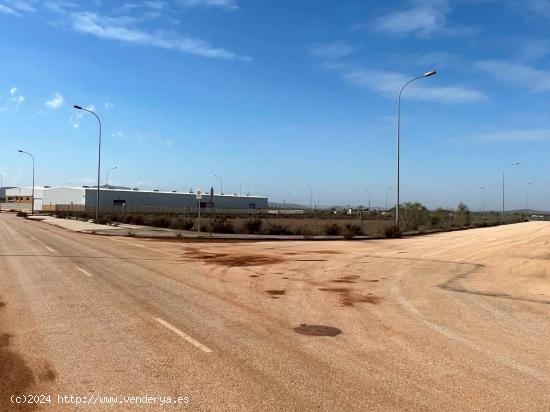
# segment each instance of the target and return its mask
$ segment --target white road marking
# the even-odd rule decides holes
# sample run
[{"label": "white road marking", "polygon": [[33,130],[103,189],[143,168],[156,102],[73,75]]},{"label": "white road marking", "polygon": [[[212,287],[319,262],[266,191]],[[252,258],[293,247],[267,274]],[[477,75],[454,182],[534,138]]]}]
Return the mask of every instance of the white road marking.
[{"label": "white road marking", "polygon": [[44,246],[49,252],[53,253],[57,253],[57,251],[52,248],[48,247],[49,246]]},{"label": "white road marking", "polygon": [[88,272],[82,268],[81,268],[77,266],[76,269],[81,272],[87,276],[91,278],[94,276]]},{"label": "white road marking", "polygon": [[213,351],[180,330],[174,326],[160,318],[154,318],[155,320],[156,321],[162,325],[187,341],[204,352],[206,353],[210,353]]}]

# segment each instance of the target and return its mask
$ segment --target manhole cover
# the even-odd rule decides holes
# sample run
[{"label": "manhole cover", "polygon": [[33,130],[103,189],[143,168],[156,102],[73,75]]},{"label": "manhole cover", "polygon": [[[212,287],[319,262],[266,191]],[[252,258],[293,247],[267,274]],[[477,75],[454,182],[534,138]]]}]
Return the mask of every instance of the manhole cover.
[{"label": "manhole cover", "polygon": [[340,329],[335,327],[322,325],[312,325],[302,324],[299,326],[294,328],[294,331],[301,334],[312,336],[328,336],[333,337],[338,335],[342,333]]}]

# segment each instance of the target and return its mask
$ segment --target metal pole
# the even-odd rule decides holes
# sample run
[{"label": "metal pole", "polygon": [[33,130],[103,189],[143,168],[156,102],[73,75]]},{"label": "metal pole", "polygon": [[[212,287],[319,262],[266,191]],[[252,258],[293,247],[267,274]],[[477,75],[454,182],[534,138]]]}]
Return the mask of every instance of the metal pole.
[{"label": "metal pole", "polygon": [[435,70],[426,73],[423,75],[412,79],[405,83],[401,89],[398,96],[397,124],[397,190],[396,201],[395,222],[395,226],[398,231],[399,229],[399,216],[400,194],[400,116],[401,96],[405,88],[411,83],[417,80],[435,75],[436,71]]},{"label": "metal pole", "polygon": [[310,191],[310,207],[313,214],[313,191],[311,187],[309,187]]},{"label": "metal pole", "polygon": [[198,222],[197,226],[198,230],[197,230],[200,235],[201,228],[200,225],[201,225],[200,214],[200,200],[197,201],[198,213]]},{"label": "metal pole", "polygon": [[507,166],[503,169],[502,176],[502,205],[501,218],[501,222],[504,222],[505,204],[505,171]]},{"label": "metal pole", "polygon": [[77,105],[72,106],[76,109],[85,111],[95,116],[98,121],[99,125],[99,133],[98,156],[98,160],[97,183],[96,206],[96,221],[100,220],[99,219],[100,195],[100,185],[101,163],[101,154],[102,132],[102,124],[100,119],[98,115],[93,111],[82,107]]},{"label": "metal pole", "polygon": [[31,157],[33,166],[32,179],[32,187],[31,206],[31,215],[35,214],[34,213],[34,206],[35,186],[35,160],[34,156],[30,153],[22,150],[18,150],[19,153],[27,154]]},{"label": "metal pole", "polygon": [[530,182],[527,184],[526,193],[526,202],[525,215],[525,219],[527,219],[528,212],[529,208],[529,189],[532,184],[532,182]]},{"label": "metal pole", "polygon": [[32,159],[33,167],[32,186],[32,193],[31,202],[32,200],[31,209],[31,215],[34,215],[34,211],[35,195],[35,161],[34,156],[31,155]]},{"label": "metal pole", "polygon": [[515,162],[515,163],[505,166],[502,173],[502,208],[501,221],[504,222],[505,206],[505,172],[508,167],[511,167],[519,165],[519,162]]},{"label": "metal pole", "polygon": [[216,178],[220,179],[220,195],[223,195],[223,177],[219,175],[215,174],[214,177],[218,177]]}]

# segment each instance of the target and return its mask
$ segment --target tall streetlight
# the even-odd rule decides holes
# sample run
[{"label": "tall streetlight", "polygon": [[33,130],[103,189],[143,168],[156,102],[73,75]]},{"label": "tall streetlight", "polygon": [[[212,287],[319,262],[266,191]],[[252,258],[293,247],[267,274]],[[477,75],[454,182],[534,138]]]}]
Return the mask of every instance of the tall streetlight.
[{"label": "tall streetlight", "polygon": [[400,194],[400,128],[401,96],[405,88],[411,83],[417,80],[425,78],[430,77],[436,74],[436,70],[433,70],[428,72],[421,76],[412,79],[405,83],[401,89],[398,98],[397,128],[397,200],[395,216],[395,224],[397,231],[399,228],[399,216]]},{"label": "tall streetlight", "polygon": [[98,115],[93,111],[82,107],[78,105],[74,105],[73,107],[78,110],[81,110],[89,113],[96,117],[98,121],[99,125],[99,133],[98,156],[98,161],[97,182],[96,205],[96,221],[100,220],[99,219],[99,214],[100,192],[100,185],[101,163],[101,152],[102,130],[102,124],[100,119]]},{"label": "tall streetlight", "polygon": [[241,198],[242,196],[242,187],[248,183],[248,181],[243,181],[245,182],[240,183],[239,187],[239,191]]},{"label": "tall streetlight", "polygon": [[483,190],[484,195],[483,200],[483,212],[487,211],[486,210],[486,188],[484,186],[480,186],[480,189]]},{"label": "tall streetlight", "polygon": [[220,181],[220,194],[223,195],[223,177],[219,175],[215,174],[214,177],[217,177]]},{"label": "tall streetlight", "polygon": [[526,220],[527,218],[527,217],[529,209],[529,189],[532,184],[532,182],[528,182],[526,188],[526,200],[525,215]]},{"label": "tall streetlight", "polygon": [[111,168],[107,171],[106,182],[107,189],[111,188],[110,187],[109,182],[109,176],[111,171],[119,169],[118,168],[118,166],[115,166]]},{"label": "tall streetlight", "polygon": [[519,165],[519,162],[515,162],[504,167],[502,174],[502,213],[501,218],[503,223],[504,221],[505,207],[505,172],[507,168],[512,167]]},{"label": "tall streetlight", "polygon": [[34,156],[30,153],[22,150],[18,150],[19,154],[20,153],[26,154],[32,158],[33,169],[32,178],[32,194],[31,199],[32,197],[31,210],[31,215],[35,214],[34,213],[34,206],[35,198],[34,200],[35,194],[35,160]]}]

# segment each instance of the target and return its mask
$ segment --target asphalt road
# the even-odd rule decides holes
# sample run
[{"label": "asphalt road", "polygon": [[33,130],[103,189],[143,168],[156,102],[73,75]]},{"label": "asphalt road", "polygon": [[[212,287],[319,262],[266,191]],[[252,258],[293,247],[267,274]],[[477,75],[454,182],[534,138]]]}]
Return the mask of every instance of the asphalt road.
[{"label": "asphalt road", "polygon": [[[0,228],[0,410],[76,410],[75,404],[58,404],[58,394],[92,399],[129,396],[188,397],[190,402],[167,409],[220,410],[550,410],[550,278],[550,224],[542,222],[450,233],[411,239],[351,242],[231,242],[206,243],[152,240],[86,235],[1,213]],[[50,405],[13,405],[8,398],[13,394],[52,394]],[[80,410],[157,410],[159,405],[100,404],[79,406]],[[298,332],[315,332],[311,325],[330,326],[337,336],[312,336]]]}]

